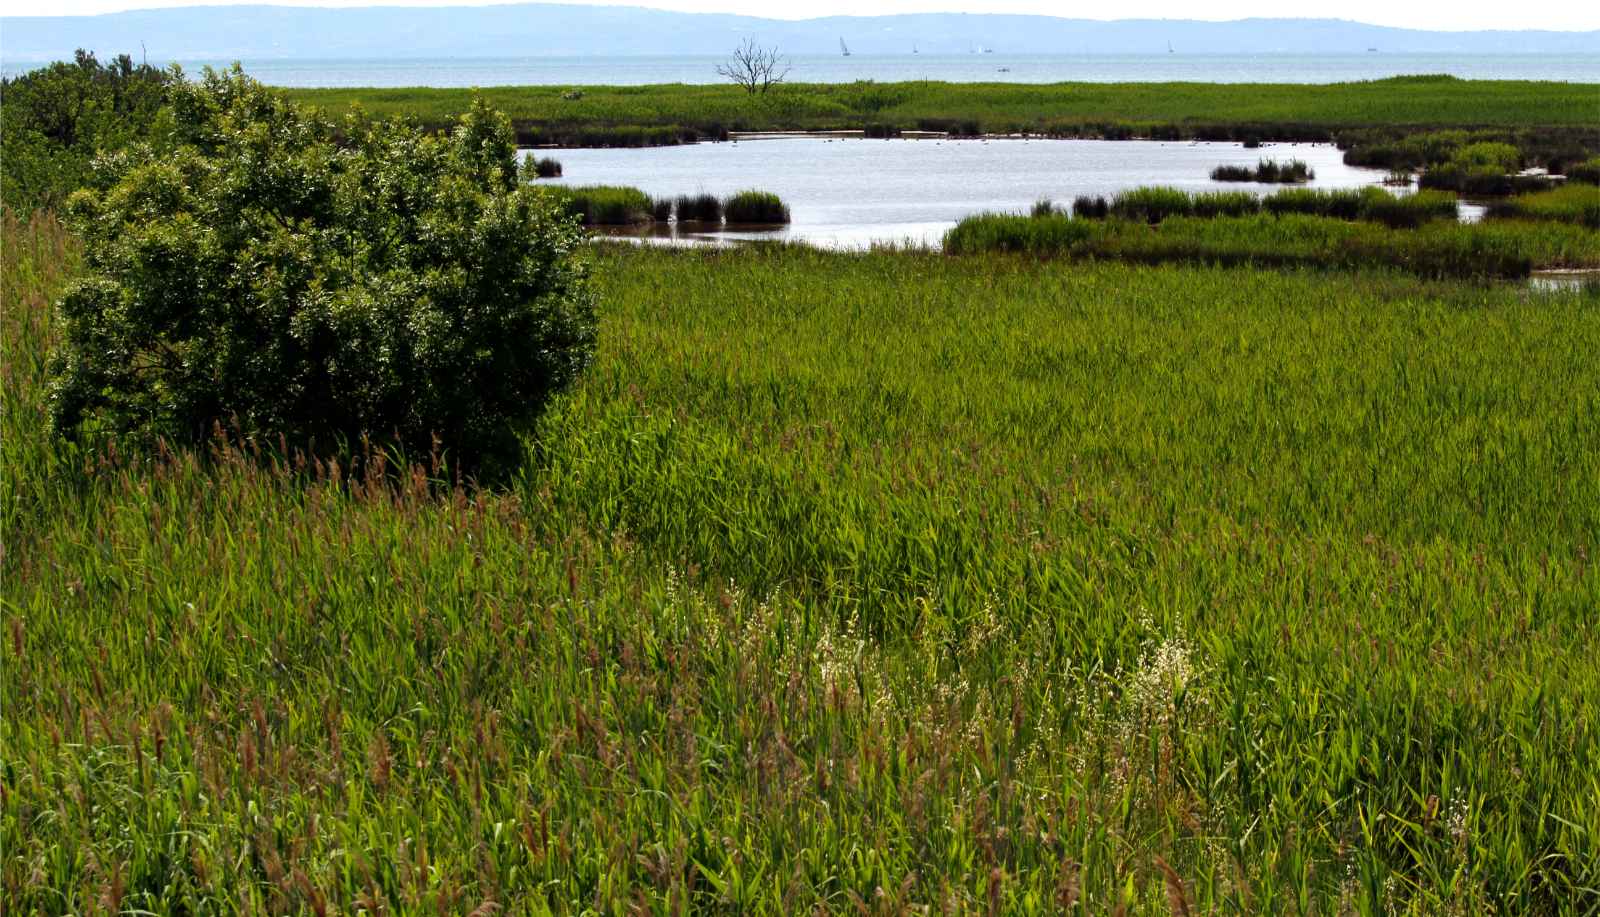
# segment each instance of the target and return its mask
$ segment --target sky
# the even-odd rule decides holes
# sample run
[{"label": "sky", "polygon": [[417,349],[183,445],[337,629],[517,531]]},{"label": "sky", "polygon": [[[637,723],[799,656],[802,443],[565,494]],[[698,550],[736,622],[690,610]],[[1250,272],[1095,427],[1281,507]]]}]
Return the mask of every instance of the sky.
[{"label": "sky", "polygon": [[[1414,0],[1408,4],[1388,0],[1343,0],[1327,8],[1285,7],[1281,0],[1217,0],[1199,11],[1191,0],[1122,0],[1109,9],[1105,5],[1078,6],[1061,0],[853,0],[807,0],[798,3],[773,0],[639,0],[629,3],[562,0],[591,5],[632,5],[693,12],[724,12],[798,20],[830,15],[873,15],[917,12],[1026,13],[1090,19],[1159,18],[1224,20],[1291,15],[1338,18],[1380,25],[1437,30],[1509,29],[1600,30],[1600,3],[1593,0],[1543,0],[1525,5],[1454,0]],[[223,0],[0,0],[0,15],[90,15],[134,9],[204,5],[242,5]],[[280,5],[332,7],[369,6],[486,6],[481,0],[255,0]]]}]

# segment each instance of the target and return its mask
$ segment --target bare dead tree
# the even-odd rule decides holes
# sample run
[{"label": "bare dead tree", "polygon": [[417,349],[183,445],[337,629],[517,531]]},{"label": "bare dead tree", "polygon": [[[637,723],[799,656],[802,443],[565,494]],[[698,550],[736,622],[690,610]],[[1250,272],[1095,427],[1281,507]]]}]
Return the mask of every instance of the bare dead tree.
[{"label": "bare dead tree", "polygon": [[757,45],[753,38],[747,38],[734,52],[728,63],[716,67],[718,74],[731,80],[751,94],[764,93],[772,86],[784,81],[790,69],[787,61],[779,53],[777,47],[767,48]]}]

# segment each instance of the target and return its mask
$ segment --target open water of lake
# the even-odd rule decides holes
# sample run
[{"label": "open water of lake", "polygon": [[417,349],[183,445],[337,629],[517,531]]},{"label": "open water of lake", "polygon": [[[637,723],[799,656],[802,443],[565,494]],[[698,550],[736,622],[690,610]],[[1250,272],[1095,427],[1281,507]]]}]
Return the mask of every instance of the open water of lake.
[{"label": "open water of lake", "polygon": [[655,197],[707,192],[721,197],[749,187],[778,193],[791,207],[792,225],[776,231],[678,235],[682,242],[755,238],[802,241],[830,247],[862,247],[881,242],[935,245],[960,218],[984,211],[1026,212],[1041,197],[1066,205],[1077,195],[1107,195],[1141,185],[1169,185],[1193,191],[1229,189],[1268,193],[1285,186],[1211,182],[1209,172],[1218,164],[1254,164],[1259,158],[1302,159],[1312,166],[1316,176],[1310,188],[1347,188],[1379,183],[1385,172],[1344,165],[1340,150],[1329,144],[1269,144],[1250,150],[1237,143],[1079,140],[887,140],[796,138],[792,137],[639,149],[567,149],[536,152],[560,159],[565,171],[558,183],[632,185]]}]

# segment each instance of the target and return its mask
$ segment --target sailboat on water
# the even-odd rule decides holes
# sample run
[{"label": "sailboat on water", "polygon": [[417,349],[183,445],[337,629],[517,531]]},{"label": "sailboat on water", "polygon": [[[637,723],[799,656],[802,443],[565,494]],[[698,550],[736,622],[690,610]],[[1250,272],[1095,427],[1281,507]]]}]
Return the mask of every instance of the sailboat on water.
[{"label": "sailboat on water", "polygon": [[848,57],[852,55],[847,45],[841,35],[839,39],[839,43],[843,57]]}]

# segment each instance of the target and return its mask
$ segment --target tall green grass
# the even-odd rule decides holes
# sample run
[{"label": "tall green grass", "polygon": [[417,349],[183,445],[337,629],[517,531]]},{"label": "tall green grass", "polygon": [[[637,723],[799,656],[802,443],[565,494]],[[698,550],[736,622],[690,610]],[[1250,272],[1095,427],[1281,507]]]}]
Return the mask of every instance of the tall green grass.
[{"label": "tall green grass", "polygon": [[676,200],[676,215],[679,222],[692,222],[721,223],[723,216],[723,204],[721,199],[714,195],[701,193],[697,195],[689,195],[679,196]]},{"label": "tall green grass", "polygon": [[1236,217],[1167,216],[1157,225],[1140,221],[1071,219],[1065,216],[1033,217],[987,213],[963,219],[943,238],[944,250],[955,255],[1024,253],[1041,256],[1120,260],[1144,263],[1191,262],[1264,267],[1393,268],[1431,277],[1488,278],[1522,278],[1535,268],[1600,267],[1600,235],[1578,227],[1520,222],[1474,225],[1436,222],[1412,229],[1395,229],[1375,224],[1293,213]]},{"label": "tall green grass", "polygon": [[1566,186],[1544,192],[1522,195],[1492,202],[1486,211],[1490,217],[1565,222],[1600,230],[1600,189],[1592,185],[1578,183],[1570,179]]},{"label": "tall green grass", "polygon": [[647,194],[634,187],[593,185],[589,186],[552,186],[548,192],[557,195],[569,212],[580,218],[583,223],[591,225],[625,225],[649,222],[655,219],[656,203]]},{"label": "tall green grass", "polygon": [[947,910],[1084,913],[1586,913],[1600,906],[1600,686],[1596,541],[1600,518],[1600,312],[1583,296],[1423,282],[1388,273],[1297,273],[775,248],[737,251],[602,250],[595,267],[606,309],[597,365],[543,425],[522,475],[500,491],[471,490],[434,465],[358,479],[233,448],[152,456],[61,447],[44,430],[47,305],[79,257],[56,223],[7,219],[0,256],[5,552],[0,557],[0,883],[9,911],[311,912]]},{"label": "tall green grass", "polygon": [[723,203],[723,214],[728,224],[787,224],[791,221],[790,209],[775,193],[756,190],[744,190],[729,196]]},{"label": "tall green grass", "polygon": [[1314,171],[1303,160],[1290,160],[1281,163],[1272,159],[1261,159],[1255,167],[1227,165],[1216,166],[1210,173],[1211,180],[1218,181],[1272,183],[1297,183],[1309,181],[1315,177]]}]

